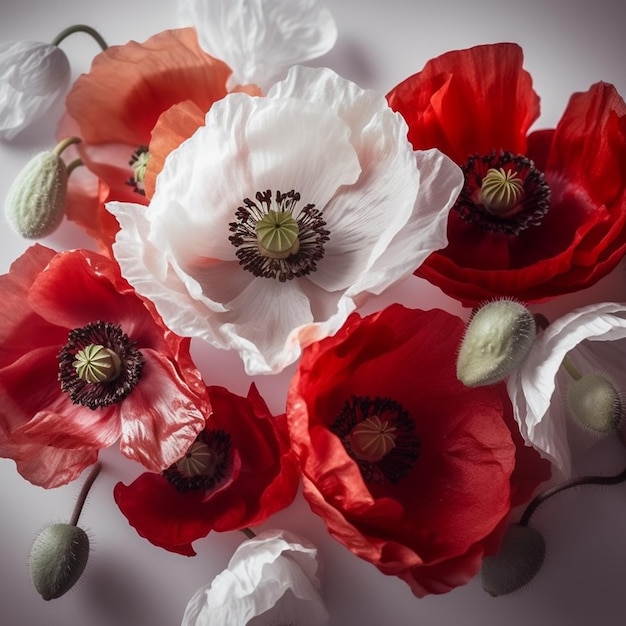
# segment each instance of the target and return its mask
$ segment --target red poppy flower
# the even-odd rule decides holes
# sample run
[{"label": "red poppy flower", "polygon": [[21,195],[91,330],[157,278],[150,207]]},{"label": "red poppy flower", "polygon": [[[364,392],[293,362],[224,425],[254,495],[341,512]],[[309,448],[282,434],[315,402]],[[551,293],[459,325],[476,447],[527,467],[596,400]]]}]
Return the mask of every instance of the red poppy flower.
[{"label": "red poppy flower", "polygon": [[574,94],[555,129],[526,133],[539,115],[539,98],[533,90],[530,75],[522,69],[523,55],[519,45],[503,43],[449,52],[428,62],[422,71],[406,79],[387,94],[390,106],[404,116],[409,126],[409,138],[416,149],[438,147],[464,169],[467,181],[448,220],[448,247],[432,254],[416,273],[470,307],[492,297],[513,296],[528,302],[587,288],[611,271],[626,252],[626,105],[613,86],[597,82],[587,92]]},{"label": "red poppy flower", "polygon": [[289,390],[287,409],[291,437],[303,471],[304,494],[314,511],[322,517],[333,537],[385,573],[405,579],[416,596],[445,592],[468,581],[477,571],[483,556],[497,549],[511,507],[526,500],[541,481],[549,477],[549,465],[522,442],[513,420],[511,405],[503,385],[469,389],[457,380],[455,372],[455,354],[463,333],[462,320],[441,310],[419,311],[395,305],[363,319],[353,313],[339,334],[306,348]]},{"label": "red poppy flower", "polygon": [[178,461],[160,474],[144,473],[128,486],[118,482],[114,490],[114,498],[120,509],[140,535],[156,545],[170,551],[189,556],[196,555],[191,543],[213,531],[221,532],[241,529],[259,524],[292,502],[300,479],[295,456],[290,446],[285,415],[273,417],[253,384],[246,398],[238,396],[221,387],[208,387],[213,413],[194,443]]},{"label": "red poppy flower", "polygon": [[174,335],[162,323],[150,303],[143,302],[121,276],[117,264],[105,257],[83,250],[58,253],[36,244],[15,261],[8,274],[0,276],[0,395],[0,456],[14,459],[19,472],[32,483],[49,488],[69,482],[98,457],[98,451],[120,439],[121,453],[154,471],[163,470],[183,454],[203,426],[211,408],[205,388],[189,354],[189,340]]},{"label": "red poppy flower", "polygon": [[67,216],[78,223],[108,252],[118,229],[116,219],[105,210],[103,202],[113,200],[147,204],[143,179],[148,158],[152,130],[160,115],[178,102],[188,101],[204,112],[227,92],[226,84],[232,70],[225,64],[200,50],[194,28],[162,31],[142,44],[132,41],[122,46],[113,46],[96,56],[89,72],[79,77],[68,94],[66,101],[67,114],[61,122],[57,137],[78,136],[84,141],[76,148],[88,171],[78,168],[70,178],[67,206]]}]

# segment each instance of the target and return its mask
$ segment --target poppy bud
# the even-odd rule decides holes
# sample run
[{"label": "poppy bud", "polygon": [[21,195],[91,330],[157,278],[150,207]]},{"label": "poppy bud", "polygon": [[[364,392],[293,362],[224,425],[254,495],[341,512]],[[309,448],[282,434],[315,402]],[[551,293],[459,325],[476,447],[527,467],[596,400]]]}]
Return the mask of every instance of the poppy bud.
[{"label": "poppy bud", "polygon": [[64,215],[67,183],[67,168],[62,158],[52,150],[38,154],[27,163],[9,189],[5,206],[6,217],[10,225],[17,234],[28,239],[37,239],[51,234],[58,228]]},{"label": "poppy bud", "polygon": [[505,378],[521,364],[532,346],[536,333],[536,327],[533,315],[524,305],[509,299],[503,299],[486,303],[475,311],[469,321],[462,341],[457,359],[457,378],[469,388],[497,383]]},{"label": "poppy bud", "polygon": [[65,594],[78,580],[82,574],[87,563],[89,552],[89,539],[84,530],[71,524],[58,523],[45,528],[36,538],[31,549],[30,562],[31,577],[35,588],[45,601],[57,598]]},{"label": "poppy bud", "polygon": [[484,590],[493,597],[509,594],[521,588],[527,584],[535,577],[542,565],[545,557],[545,541],[540,532],[529,526],[518,524],[510,524],[504,536],[500,550],[497,554],[486,557],[483,561],[481,569],[481,580]]},{"label": "poppy bud", "polygon": [[567,403],[570,415],[582,426],[597,432],[607,434],[619,429],[622,422],[622,403],[618,392],[612,382],[605,376],[595,373],[589,373],[576,380],[569,386],[567,394]]}]

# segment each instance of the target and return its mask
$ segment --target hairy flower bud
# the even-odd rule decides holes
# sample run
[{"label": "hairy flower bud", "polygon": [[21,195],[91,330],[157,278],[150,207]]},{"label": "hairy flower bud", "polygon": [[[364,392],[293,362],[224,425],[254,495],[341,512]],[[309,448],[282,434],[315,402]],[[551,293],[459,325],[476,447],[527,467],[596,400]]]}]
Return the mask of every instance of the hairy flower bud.
[{"label": "hairy flower bud", "polygon": [[622,422],[622,403],[618,392],[613,384],[607,377],[597,373],[591,373],[583,376],[569,386],[567,394],[567,403],[570,415],[582,426],[597,432],[607,434],[617,430]]},{"label": "hairy flower bud", "polygon": [[31,549],[30,562],[31,578],[36,589],[45,601],[57,598],[65,594],[78,580],[82,574],[87,563],[89,551],[89,539],[84,530],[72,524],[58,523],[45,528],[36,538]]},{"label": "hairy flower bud", "polygon": [[486,303],[474,312],[469,321],[462,341],[457,359],[457,378],[467,386],[472,387],[494,384],[504,379],[521,364],[532,346],[536,332],[535,320],[531,312],[524,305],[509,299],[503,299]]},{"label": "hairy flower bud", "polygon": [[64,214],[67,182],[67,168],[62,158],[55,151],[46,151],[38,154],[27,163],[9,189],[5,206],[5,211],[8,222],[16,233],[27,239],[37,239],[52,234],[60,225]]},{"label": "hairy flower bud", "polygon": [[509,594],[521,588],[530,582],[536,575],[542,566],[545,556],[545,541],[540,532],[529,526],[517,524],[511,524],[505,533],[500,550],[497,554],[486,557],[483,561],[481,569],[481,580],[484,590],[493,597]]}]

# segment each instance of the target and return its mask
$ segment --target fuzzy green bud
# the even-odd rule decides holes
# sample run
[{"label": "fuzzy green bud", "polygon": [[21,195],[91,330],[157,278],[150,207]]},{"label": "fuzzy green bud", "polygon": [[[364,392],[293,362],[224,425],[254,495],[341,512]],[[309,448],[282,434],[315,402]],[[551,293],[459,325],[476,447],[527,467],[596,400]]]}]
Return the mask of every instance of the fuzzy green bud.
[{"label": "fuzzy green bud", "polygon": [[30,556],[30,565],[31,577],[35,588],[45,601],[57,598],[65,594],[78,580],[82,574],[87,563],[89,552],[89,539],[84,530],[72,524],[58,523],[46,528],[38,535],[33,544]]},{"label": "fuzzy green bud", "polygon": [[495,597],[511,593],[525,586],[537,575],[545,559],[545,541],[541,533],[532,527],[519,524],[511,524],[505,533],[500,549],[498,553],[484,558],[480,573],[482,586],[486,592]]},{"label": "fuzzy green bud", "polygon": [[60,226],[65,210],[67,182],[67,168],[62,158],[54,151],[38,153],[28,162],[11,185],[6,199],[5,212],[9,224],[16,233],[27,239],[37,239],[50,235]]},{"label": "fuzzy green bud", "polygon": [[570,415],[582,426],[599,433],[608,434],[618,429],[622,422],[622,405],[619,394],[612,382],[603,375],[596,373],[590,373],[581,377],[570,384],[567,394],[567,403]]},{"label": "fuzzy green bud", "polygon": [[457,378],[469,388],[497,383],[505,378],[521,364],[532,346],[536,333],[536,327],[533,315],[524,305],[509,299],[503,299],[490,302],[477,309],[468,322],[457,358]]}]

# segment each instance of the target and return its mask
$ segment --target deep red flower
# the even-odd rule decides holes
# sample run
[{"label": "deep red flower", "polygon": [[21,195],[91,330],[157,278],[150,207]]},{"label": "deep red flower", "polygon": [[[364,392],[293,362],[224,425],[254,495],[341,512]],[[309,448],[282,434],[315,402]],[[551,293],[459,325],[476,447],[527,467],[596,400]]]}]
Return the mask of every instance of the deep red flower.
[{"label": "deep red flower", "polygon": [[[75,170],[70,179],[66,214],[98,241],[105,253],[109,250],[118,229],[116,219],[105,210],[104,201],[114,200],[144,204],[148,202],[141,176],[133,167],[131,161],[137,163],[149,153],[152,129],[162,113],[178,103],[187,102],[206,112],[214,102],[228,94],[226,83],[232,71],[226,64],[204,53],[200,48],[194,28],[161,31],[141,44],[133,41],[121,46],[112,46],[95,57],[90,71],[77,79],[66,99],[67,114],[61,122],[57,133],[57,137],[78,136],[83,140],[76,149],[86,167]],[[250,87],[251,93],[257,93],[256,88]]]},{"label": "deep red flower", "polygon": [[191,543],[211,532],[237,530],[260,524],[273,514],[290,504],[295,495],[299,481],[299,472],[295,456],[290,446],[285,414],[273,417],[253,384],[246,398],[238,396],[221,387],[208,387],[213,413],[203,430],[184,456],[162,473],[144,473],[129,485],[118,483],[114,490],[114,498],[120,509],[140,535],[156,545],[170,551],[189,556],[196,555]]},{"label": "deep red flower", "polygon": [[477,572],[483,556],[497,549],[511,507],[526,501],[540,482],[549,476],[549,466],[532,450],[524,446],[512,416],[512,408],[503,385],[469,389],[457,380],[455,372],[455,354],[463,333],[462,320],[441,310],[417,311],[394,305],[365,319],[353,314],[338,334],[306,348],[289,390],[287,408],[291,437],[303,471],[304,494],[314,512],[321,516],[333,537],[385,573],[405,579],[416,596],[445,592],[468,581]]},{"label": "deep red flower", "polygon": [[[152,305],[141,300],[121,276],[117,264],[103,256],[82,250],[59,253],[36,244],[14,262],[9,273],[0,277],[0,415],[0,456],[14,459],[19,472],[32,483],[51,488],[74,480],[82,470],[96,460],[99,450],[120,440],[121,453],[154,471],[160,471],[180,457],[203,427],[210,408],[207,392],[189,354],[190,340],[173,335],[163,324]],[[99,361],[87,355],[96,351]]]},{"label": "deep red flower", "polygon": [[[574,94],[555,129],[527,133],[539,114],[539,98],[533,90],[531,76],[522,69],[523,55],[519,46],[505,42],[446,53],[428,62],[422,71],[406,79],[387,94],[390,106],[404,116],[409,126],[409,138],[415,149],[439,148],[466,170],[466,185],[450,215],[448,225],[449,246],[432,254],[416,272],[469,307],[496,296],[513,296],[529,302],[587,288],[611,271],[626,252],[626,105],[611,84],[597,83],[586,92]],[[489,168],[515,173],[523,191],[502,201],[485,184],[486,177],[501,192],[511,192],[511,185],[494,174],[486,175]]]}]

